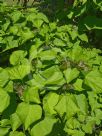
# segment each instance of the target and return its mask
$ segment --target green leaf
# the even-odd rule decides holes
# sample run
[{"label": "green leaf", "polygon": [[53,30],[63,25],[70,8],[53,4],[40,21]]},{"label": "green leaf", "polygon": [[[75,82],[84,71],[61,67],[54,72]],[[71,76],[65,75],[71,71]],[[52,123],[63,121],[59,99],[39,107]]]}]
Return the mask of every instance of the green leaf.
[{"label": "green leaf", "polygon": [[72,69],[70,68],[66,68],[68,69],[64,70],[64,75],[66,79],[67,83],[69,83],[74,79],[75,79],[79,76],[79,72],[76,68]]},{"label": "green leaf", "polygon": [[39,105],[40,101],[38,89],[34,87],[31,87],[29,88],[26,90],[25,89],[23,96],[24,94],[24,101],[29,102],[31,102],[38,103]]},{"label": "green leaf", "polygon": [[81,112],[86,115],[87,115],[88,111],[88,105],[86,96],[83,94],[79,94],[81,95],[75,95],[75,97],[77,101],[78,107],[79,107]]},{"label": "green leaf", "polygon": [[41,60],[52,60],[56,58],[57,53],[53,50],[46,50],[48,51],[43,51],[39,53],[39,58],[40,56]]},{"label": "green leaf", "polygon": [[6,31],[10,24],[10,20],[7,20],[6,23],[3,24],[2,28],[5,32]]},{"label": "green leaf", "polygon": [[4,90],[9,93],[13,92],[13,81],[9,81],[7,85],[5,86]]},{"label": "green leaf", "polygon": [[8,133],[10,128],[8,128],[0,127],[0,136],[4,136],[8,134],[6,133]]},{"label": "green leaf", "polygon": [[11,54],[10,59],[10,63],[13,65],[21,64],[21,63],[24,59],[24,58],[27,54],[27,52],[22,50],[18,50],[16,51],[15,51]]},{"label": "green leaf", "polygon": [[51,93],[47,93],[49,94],[47,95],[43,98],[43,108],[45,112],[46,116],[48,114],[56,114],[56,111],[54,109],[55,105],[57,104],[59,99],[59,95],[53,92],[49,92]]},{"label": "green leaf", "polygon": [[49,23],[48,18],[42,13],[37,13],[37,17],[40,21],[41,18],[44,22]]},{"label": "green leaf", "polygon": [[34,27],[40,28],[43,23],[43,20],[39,19],[35,19],[33,23]]},{"label": "green leaf", "polygon": [[74,130],[80,128],[81,126],[80,122],[74,117],[70,118],[69,120],[67,120],[66,124],[67,128],[74,129]]},{"label": "green leaf", "polygon": [[100,131],[100,135],[98,136],[102,136],[102,131]]},{"label": "green leaf", "polygon": [[41,136],[45,136],[51,133],[52,130],[54,125],[57,121],[56,119],[48,117],[45,118],[45,119],[35,125],[31,130],[31,136],[37,136],[37,135]]},{"label": "green leaf", "polygon": [[65,81],[63,77],[63,75],[60,70],[58,66],[53,66],[49,68],[42,72],[41,75],[46,79],[45,84],[48,85],[58,85],[55,87],[59,86],[59,87],[65,83]]},{"label": "green leaf", "polygon": [[63,42],[63,40],[56,38],[55,39],[53,42],[54,45],[57,46],[63,47],[67,45],[65,44],[67,43]]},{"label": "green leaf", "polygon": [[2,87],[7,83],[9,78],[8,74],[6,70],[0,67],[0,87]]},{"label": "green leaf", "polygon": [[0,122],[0,126],[3,127],[10,126],[10,120],[8,119],[2,119]]},{"label": "green leaf", "polygon": [[13,25],[15,26],[11,26],[9,30],[10,32],[11,33],[15,35],[17,35],[17,34],[19,30],[19,26],[17,25]]},{"label": "green leaf", "polygon": [[20,35],[23,41],[24,42],[25,42],[30,39],[33,38],[34,38],[34,32],[32,32],[29,28],[25,27],[23,31],[22,29],[19,33],[19,37]]},{"label": "green leaf", "polygon": [[10,132],[9,136],[24,136],[26,135],[22,132],[14,131],[16,132]]},{"label": "green leaf", "polygon": [[75,130],[69,129],[66,130],[69,135],[74,136],[85,136],[85,133],[84,132],[80,130],[77,130],[73,129]]},{"label": "green leaf", "polygon": [[83,41],[88,42],[88,38],[86,34],[82,34],[77,36]]},{"label": "green leaf", "polygon": [[1,88],[0,89],[0,114],[2,112],[9,106],[10,102],[10,97],[6,91]]},{"label": "green leaf", "polygon": [[38,105],[25,103],[23,102],[19,104],[16,111],[17,114],[24,125],[25,126],[25,130],[28,129],[29,126],[33,123],[40,119],[42,115],[42,110],[40,106]]},{"label": "green leaf", "polygon": [[77,101],[74,95],[67,95],[66,104],[66,111],[67,115],[66,113],[68,120],[70,118],[80,111]]},{"label": "green leaf", "polygon": [[16,11],[13,12],[10,16],[13,22],[15,23],[19,20],[22,15],[22,13],[21,12],[16,10]]},{"label": "green leaf", "polygon": [[88,117],[87,122],[86,124],[82,126],[82,128],[85,132],[86,133],[92,134],[92,132],[95,126],[95,118],[91,117]]},{"label": "green leaf", "polygon": [[37,48],[35,45],[32,45],[29,51],[29,57],[30,63],[33,59],[37,58],[38,53]]},{"label": "green leaf", "polygon": [[66,103],[67,99],[66,101],[67,97],[66,99],[67,96],[64,95],[59,97],[59,101],[55,107],[56,108],[54,108],[57,113],[62,117],[66,112]]},{"label": "green leaf", "polygon": [[8,36],[2,39],[5,41],[6,45],[6,46],[3,51],[5,51],[13,48],[18,47],[18,43],[19,41],[15,39],[14,40],[14,36]]},{"label": "green leaf", "polygon": [[15,79],[23,79],[26,75],[30,73],[30,65],[29,64],[27,65],[20,65],[9,68],[11,67],[8,67],[7,69],[10,79],[14,80]]},{"label": "green leaf", "polygon": [[95,70],[90,72],[86,75],[85,80],[85,84],[90,87],[94,92],[95,90],[95,93],[102,93],[102,85],[101,87],[102,83],[102,74],[99,72]]},{"label": "green leaf", "polygon": [[11,127],[12,125],[12,130],[14,131],[18,128],[19,128],[22,123],[18,115],[16,114],[18,113],[13,113],[10,117]]},{"label": "green leaf", "polygon": [[75,90],[79,91],[83,91],[85,89],[82,88],[83,80],[78,78],[77,79],[76,81],[73,85]]},{"label": "green leaf", "polygon": [[88,97],[89,103],[91,107],[91,111],[94,112],[96,109],[101,108],[102,108],[102,107],[101,103],[98,103],[98,102],[97,98],[98,100],[97,94],[93,91],[89,92],[86,93],[88,93]]},{"label": "green leaf", "polygon": [[[74,61],[79,61],[81,56],[83,52],[82,53],[82,48],[79,46],[79,42],[77,42],[77,44],[76,42],[71,50],[70,49],[68,54],[70,58]],[[80,56],[80,57],[79,58],[79,56]]]},{"label": "green leaf", "polygon": [[76,113],[80,111],[78,106],[77,103],[76,99],[74,95],[67,95],[69,94],[65,95],[61,97],[59,102],[58,103],[55,107],[55,109],[57,112],[57,113],[62,117],[65,113],[68,119],[75,115]]},{"label": "green leaf", "polygon": [[93,0],[93,1],[100,9],[102,12],[102,1],[98,0]]},{"label": "green leaf", "polygon": [[96,124],[99,125],[100,125],[102,118],[102,110],[100,109],[96,109],[95,112],[95,116]]},{"label": "green leaf", "polygon": [[36,20],[37,15],[36,17],[36,13],[31,13],[27,15],[26,20],[29,21],[33,22],[34,20],[35,18]]}]

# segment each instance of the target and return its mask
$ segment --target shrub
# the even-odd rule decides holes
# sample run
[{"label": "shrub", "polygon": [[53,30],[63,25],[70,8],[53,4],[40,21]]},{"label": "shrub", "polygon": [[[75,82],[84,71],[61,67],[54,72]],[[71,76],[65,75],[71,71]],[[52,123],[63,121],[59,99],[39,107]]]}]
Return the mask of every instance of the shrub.
[{"label": "shrub", "polygon": [[[102,55],[101,57],[102,50],[94,48],[90,48],[89,38],[83,30],[80,34],[78,25],[68,24],[64,24],[59,26],[59,22],[54,21],[52,22],[41,12],[35,8],[29,8],[25,10],[21,8],[11,7],[5,7],[7,6],[1,2],[0,7],[0,65],[0,133],[1,136],[60,136],[69,136],[67,135],[76,136],[94,135],[98,136],[102,134],[102,87]],[[91,27],[88,23],[85,28],[94,29],[96,26]]]}]

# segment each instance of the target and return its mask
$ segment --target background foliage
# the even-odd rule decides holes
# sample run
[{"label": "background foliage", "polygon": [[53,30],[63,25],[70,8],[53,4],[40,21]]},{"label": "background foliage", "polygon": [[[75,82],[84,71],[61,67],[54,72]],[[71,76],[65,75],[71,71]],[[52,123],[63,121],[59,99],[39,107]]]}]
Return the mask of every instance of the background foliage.
[{"label": "background foliage", "polygon": [[47,0],[43,1],[35,1],[31,7],[27,6],[27,3],[22,6],[18,5],[12,6],[8,6],[5,2],[0,2],[0,136],[89,136],[102,136],[102,71],[102,52],[101,48],[102,42],[101,38],[102,34],[102,2],[99,0],[84,0],[66,1],[62,0],[58,1]]}]

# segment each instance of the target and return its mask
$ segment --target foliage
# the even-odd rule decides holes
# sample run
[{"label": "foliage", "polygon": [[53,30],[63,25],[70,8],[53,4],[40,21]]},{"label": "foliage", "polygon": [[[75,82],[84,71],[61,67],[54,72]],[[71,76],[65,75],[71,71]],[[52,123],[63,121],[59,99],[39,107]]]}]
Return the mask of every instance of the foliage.
[{"label": "foliage", "polygon": [[[91,48],[90,41],[90,37],[84,32],[95,30],[99,32],[102,28],[101,24],[102,20],[92,16],[88,16],[84,18],[79,25],[74,24],[71,22],[67,24],[63,24],[59,21],[49,21],[46,15],[41,12],[36,8],[28,8],[24,10],[20,7],[9,7],[4,3],[0,2],[0,7],[0,74],[0,136],[79,136],[94,135],[98,136],[102,135],[102,74],[102,51],[99,49]],[[79,14],[74,11],[78,5],[81,9],[79,1],[79,3],[75,1],[73,7],[72,13],[68,13],[68,17],[72,20],[73,16],[79,16]],[[101,3],[102,2],[93,0],[98,9],[102,10]],[[85,6],[88,2],[85,0],[81,2]],[[93,20],[99,21],[99,23],[94,22]],[[78,31],[80,27],[83,31]],[[80,14],[83,13],[81,10]]]}]

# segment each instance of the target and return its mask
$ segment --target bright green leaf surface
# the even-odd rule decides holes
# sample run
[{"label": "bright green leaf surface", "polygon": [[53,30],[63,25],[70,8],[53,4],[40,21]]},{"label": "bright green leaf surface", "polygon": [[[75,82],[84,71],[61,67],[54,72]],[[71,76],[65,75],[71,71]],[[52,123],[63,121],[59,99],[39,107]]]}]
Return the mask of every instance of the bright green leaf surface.
[{"label": "bright green leaf surface", "polygon": [[31,136],[36,136],[37,135],[41,136],[45,136],[51,133],[53,126],[57,121],[58,120],[48,117],[46,117],[46,118],[34,126],[31,131]]},{"label": "bright green leaf surface", "polygon": [[38,105],[25,103],[23,102],[19,104],[17,108],[16,112],[23,124],[24,124],[26,130],[32,123],[33,123],[41,118],[42,114],[42,110],[40,106]]},{"label": "bright green leaf surface", "polygon": [[0,114],[2,112],[9,106],[10,102],[10,97],[6,91],[1,88],[0,89]]}]

